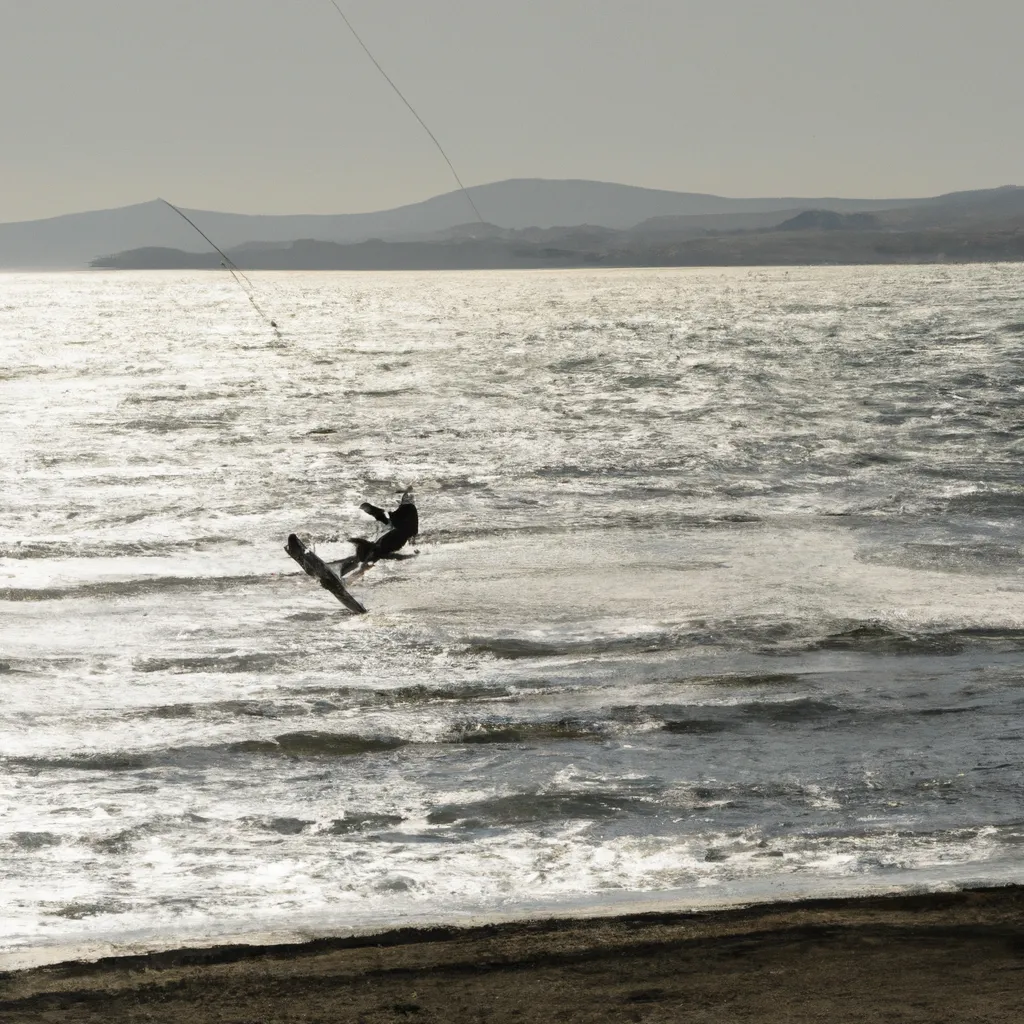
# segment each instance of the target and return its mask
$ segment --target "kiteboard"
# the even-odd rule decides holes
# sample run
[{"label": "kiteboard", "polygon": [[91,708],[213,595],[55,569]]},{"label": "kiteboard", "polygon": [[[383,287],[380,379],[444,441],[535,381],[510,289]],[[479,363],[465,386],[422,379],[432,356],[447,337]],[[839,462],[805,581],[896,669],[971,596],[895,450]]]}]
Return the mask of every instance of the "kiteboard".
[{"label": "kiteboard", "polygon": [[365,614],[367,610],[364,605],[349,592],[339,576],[317,555],[302,542],[295,534],[290,534],[285,550],[303,569],[308,575],[317,579],[321,585],[340,601],[347,609],[356,614]]}]

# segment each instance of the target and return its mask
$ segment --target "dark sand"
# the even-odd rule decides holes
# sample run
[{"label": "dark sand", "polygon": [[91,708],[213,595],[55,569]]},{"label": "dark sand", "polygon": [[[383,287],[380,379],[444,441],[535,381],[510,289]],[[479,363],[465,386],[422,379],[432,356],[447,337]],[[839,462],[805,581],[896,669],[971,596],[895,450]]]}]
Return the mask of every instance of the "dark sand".
[{"label": "dark sand", "polygon": [[948,894],[808,901],[692,914],[649,914],[585,920],[566,919],[471,928],[397,931],[366,938],[323,940],[301,945],[217,947],[60,965],[0,975],[0,1021],[69,1024],[80,1021],[215,1022],[492,1022],[573,1021],[826,1022],[1024,1022],[1024,886]]}]

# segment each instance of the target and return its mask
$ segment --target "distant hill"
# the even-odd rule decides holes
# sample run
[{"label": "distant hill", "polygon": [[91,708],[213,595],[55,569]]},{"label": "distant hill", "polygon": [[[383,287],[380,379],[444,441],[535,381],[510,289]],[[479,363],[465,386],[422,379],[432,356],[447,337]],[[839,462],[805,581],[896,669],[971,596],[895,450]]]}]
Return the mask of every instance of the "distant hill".
[{"label": "distant hill", "polygon": [[807,210],[777,225],[779,230],[797,231],[802,230],[861,230],[879,227],[879,220],[872,214],[863,212],[844,214],[829,210]]},{"label": "distant hill", "polygon": [[[825,263],[868,263],[1024,260],[1024,188],[1007,188],[945,197],[869,213],[818,209],[655,217],[624,230],[588,224],[564,227],[505,228],[495,224],[461,224],[411,240],[367,240],[351,244],[310,238],[290,242],[248,243],[225,250],[243,269],[419,269],[472,269],[612,266],[787,265]],[[93,266],[121,269],[216,268],[220,259],[215,253],[187,251],[171,247],[139,247],[91,261]]]},{"label": "distant hill", "polygon": [[[810,208],[843,212],[888,209],[944,201],[940,198],[924,200],[817,198],[729,198],[703,194],[647,189],[610,183],[581,180],[513,179],[469,188],[474,201],[485,220],[505,230],[545,229],[583,225],[621,231],[658,218],[766,215],[776,210],[793,215]],[[42,220],[0,224],[0,269],[84,268],[95,257],[141,247],[198,248],[203,244],[192,229],[161,201],[154,201],[115,209],[73,214]],[[250,243],[287,243],[304,238],[343,243],[380,239],[387,241],[414,241],[461,226],[474,219],[465,195],[457,191],[391,210],[358,214],[261,216],[190,210],[185,211],[223,249]]]}]

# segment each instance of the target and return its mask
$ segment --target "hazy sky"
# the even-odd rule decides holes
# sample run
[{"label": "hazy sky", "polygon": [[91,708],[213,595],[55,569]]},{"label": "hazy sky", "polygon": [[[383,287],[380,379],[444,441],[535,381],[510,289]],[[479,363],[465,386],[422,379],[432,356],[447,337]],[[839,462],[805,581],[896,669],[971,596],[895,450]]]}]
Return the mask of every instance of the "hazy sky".
[{"label": "hazy sky", "polygon": [[[1024,181],[1024,0],[399,0],[338,0],[364,40],[438,137],[467,185],[513,177],[584,178],[735,196],[772,195],[914,196]],[[358,212],[413,202],[455,187],[449,171],[422,130],[367,59],[327,0],[0,0],[0,222],[123,205],[162,196],[182,206],[253,213]]]}]

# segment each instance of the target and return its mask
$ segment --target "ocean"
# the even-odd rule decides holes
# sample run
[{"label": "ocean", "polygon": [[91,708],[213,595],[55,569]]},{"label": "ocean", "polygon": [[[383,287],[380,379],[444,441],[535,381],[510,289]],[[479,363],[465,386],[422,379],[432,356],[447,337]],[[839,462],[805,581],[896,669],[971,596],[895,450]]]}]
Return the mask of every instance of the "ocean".
[{"label": "ocean", "polygon": [[[447,273],[252,274],[254,294],[282,328],[275,337],[228,274],[218,272],[2,274],[0,286],[0,965],[267,936],[285,940],[415,924],[1024,881],[1024,264]],[[332,559],[377,529],[358,503],[389,505],[413,486],[422,526],[412,560],[379,564],[352,588],[370,614],[351,616],[283,552],[292,531]]]}]

